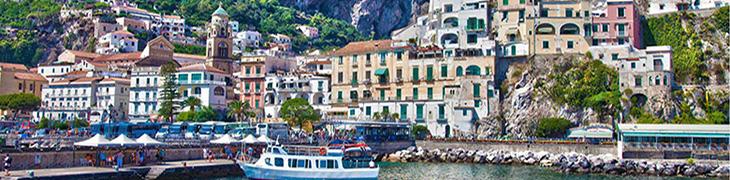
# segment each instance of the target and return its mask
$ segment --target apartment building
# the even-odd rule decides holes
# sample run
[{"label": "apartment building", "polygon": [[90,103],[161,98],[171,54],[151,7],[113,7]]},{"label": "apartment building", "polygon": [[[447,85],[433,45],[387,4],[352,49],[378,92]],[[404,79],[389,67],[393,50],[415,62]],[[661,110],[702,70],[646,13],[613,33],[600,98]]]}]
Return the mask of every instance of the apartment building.
[{"label": "apartment building", "polygon": [[42,106],[37,112],[37,119],[44,117],[56,120],[72,120],[78,118],[88,120],[92,122],[109,121],[127,121],[127,116],[129,93],[129,79],[104,77],[80,77],[76,78],[68,78],[58,81],[50,83],[42,91]]},{"label": "apartment building", "polygon": [[43,77],[39,74],[30,71],[26,66],[21,64],[5,63],[0,63],[0,84],[3,84],[0,87],[0,93],[1,95],[17,93],[28,93],[33,94],[39,97],[41,96],[41,88],[49,82]]},{"label": "apartment building", "polygon": [[240,72],[234,74],[240,81],[238,88],[241,92],[240,100],[243,101],[248,102],[254,112],[255,112],[257,119],[262,119],[265,117],[264,110],[264,103],[265,85],[267,73],[274,73],[278,72],[283,73],[292,71],[295,66],[293,61],[274,56],[260,55],[245,55],[241,57],[240,65],[241,69]]},{"label": "apartment building", "polygon": [[672,66],[672,51],[670,46],[649,46],[644,49],[638,49],[631,46],[625,43],[625,45],[605,46],[593,46],[590,51],[594,59],[600,60],[605,64],[613,67],[619,72],[619,86],[622,92],[630,88],[633,95],[642,95],[645,97],[653,97],[659,95],[669,95],[674,81]]},{"label": "apartment building", "polygon": [[651,0],[647,2],[648,4],[647,12],[651,15],[667,13],[689,10],[697,10],[717,8],[730,5],[730,0],[693,0],[695,1],[687,0]]},{"label": "apartment building", "polygon": [[583,53],[587,52],[590,45],[587,40],[592,36],[591,29],[592,29],[591,20],[591,6],[590,1],[584,0],[544,0],[539,2],[531,8],[533,12],[526,22],[530,30],[528,33],[528,38],[530,49],[530,54],[547,55],[552,54],[575,53]]},{"label": "apartment building", "polygon": [[604,1],[599,1],[593,4],[592,18],[593,22],[592,29],[592,36],[591,45],[593,46],[618,45],[629,44],[637,48],[643,48],[641,25],[641,16],[639,13],[635,3],[633,0],[608,0]]},{"label": "apartment building", "polygon": [[116,31],[103,35],[99,40],[96,46],[96,53],[101,54],[112,54],[123,53],[134,52],[138,51],[138,39],[135,38],[133,34],[125,30],[119,30],[121,31]]},{"label": "apartment building", "polygon": [[406,121],[426,125],[434,136],[447,137],[455,134],[475,131],[474,122],[485,118],[495,111],[498,93],[494,86],[494,56],[471,56],[464,54],[457,56],[446,55],[444,50],[437,47],[415,48],[404,42],[392,40],[379,40],[375,41],[353,42],[330,54],[332,61],[332,91],[331,100],[332,108],[328,114],[329,118],[372,119],[375,112],[398,113],[398,121]]},{"label": "apartment building", "polygon": [[266,85],[264,106],[265,118],[268,121],[280,121],[279,111],[283,103],[287,100],[295,98],[301,98],[307,100],[312,107],[326,118],[325,114],[329,109],[330,94],[329,87],[329,77],[319,76],[314,75],[308,72],[282,72],[280,73],[271,73],[266,75],[265,80]]},{"label": "apartment building", "polygon": [[168,63],[172,63],[179,67],[179,64],[173,59],[173,52],[174,46],[163,37],[157,37],[149,42],[142,54],[142,59],[134,63],[131,69],[130,78],[129,109],[129,115],[130,121],[143,122],[150,120],[158,120],[156,116],[158,108],[158,99],[164,78],[159,75],[160,67]]},{"label": "apartment building", "polygon": [[528,55],[529,48],[528,37],[529,28],[527,26],[526,20],[529,14],[533,13],[532,8],[533,0],[502,0],[496,2],[497,6],[494,15],[493,22],[496,29],[495,38],[499,45],[497,56],[504,57],[516,57]]},{"label": "apartment building", "polygon": [[246,48],[256,48],[260,47],[262,39],[262,37],[260,33],[256,31],[244,31],[236,33],[234,39],[233,38],[234,46],[233,53],[236,54],[240,54],[246,51]]}]

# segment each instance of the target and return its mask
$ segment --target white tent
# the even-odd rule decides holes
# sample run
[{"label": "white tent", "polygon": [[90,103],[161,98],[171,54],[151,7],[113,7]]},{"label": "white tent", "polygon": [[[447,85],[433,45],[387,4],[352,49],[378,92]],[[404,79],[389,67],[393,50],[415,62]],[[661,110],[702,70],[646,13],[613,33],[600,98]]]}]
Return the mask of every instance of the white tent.
[{"label": "white tent", "polygon": [[231,144],[238,143],[239,141],[232,137],[228,134],[226,134],[220,138],[215,140],[211,140],[210,143],[215,144]]},{"label": "white tent", "polygon": [[144,144],[136,142],[135,140],[130,138],[123,134],[121,134],[116,138],[110,141],[113,144],[125,147],[143,146],[142,145]]},{"label": "white tent", "polygon": [[258,142],[256,138],[252,135],[250,134],[246,136],[241,142],[242,142],[246,144],[253,144],[257,142]]},{"label": "white tent", "polygon": [[110,146],[114,146],[112,143],[101,135],[100,134],[96,134],[96,135],[86,140],[74,143],[75,146],[80,146],[95,147]]},{"label": "white tent", "polygon": [[272,140],[266,136],[262,135],[261,137],[260,135],[257,139],[258,142],[263,143],[271,143],[274,141]]},{"label": "white tent", "polygon": [[136,142],[143,144],[145,146],[155,146],[166,145],[166,144],[157,140],[156,140],[148,135],[147,134],[143,134],[142,136],[136,139]]}]

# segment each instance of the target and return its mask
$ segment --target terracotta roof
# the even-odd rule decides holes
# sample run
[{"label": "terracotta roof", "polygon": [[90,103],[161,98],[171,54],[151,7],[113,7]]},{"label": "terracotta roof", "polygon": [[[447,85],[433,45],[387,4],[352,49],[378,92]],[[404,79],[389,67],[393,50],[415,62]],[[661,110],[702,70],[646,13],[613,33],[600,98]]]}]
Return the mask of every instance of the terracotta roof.
[{"label": "terracotta roof", "polygon": [[28,69],[25,65],[21,64],[7,63],[0,63],[0,68],[5,69],[14,69],[19,70],[28,71]]},{"label": "terracotta roof", "polygon": [[39,81],[47,81],[44,77],[39,74],[35,73],[15,73],[14,75],[16,79],[26,80]]},{"label": "terracotta roof", "polygon": [[348,44],[344,47],[336,50],[336,51],[329,53],[333,56],[348,55],[357,54],[369,52],[374,52],[392,50],[398,48],[403,48],[409,46],[393,47],[392,44],[400,41],[392,40],[374,40],[370,41],[366,41],[352,42]]},{"label": "terracotta roof", "polygon": [[164,18],[173,19],[183,19],[179,16],[173,15],[165,15]]},{"label": "terracotta roof", "polygon": [[102,78],[101,82],[116,82],[125,83],[129,84],[130,83],[130,79],[122,78],[108,77],[103,79]]},{"label": "terracotta roof", "polygon": [[94,53],[81,51],[71,50],[66,50],[69,52],[75,55],[76,56],[78,56],[92,59],[100,56],[102,55]]},{"label": "terracotta roof", "polygon": [[67,62],[63,62],[58,61],[50,63],[45,63],[38,65],[41,66],[63,66],[74,65],[74,63]]},{"label": "terracotta roof", "polygon": [[90,82],[99,80],[104,79],[101,77],[82,77],[78,78],[68,78],[53,82],[50,84],[79,84],[90,83]]},{"label": "terracotta roof", "polygon": [[94,59],[95,62],[106,61],[126,60],[139,60],[141,56],[141,52],[133,52],[131,53],[124,53],[108,55],[104,55]]},{"label": "terracotta roof", "polygon": [[331,61],[327,60],[323,61],[313,61],[306,63],[309,65],[326,65],[331,64]]},{"label": "terracotta roof", "polygon": [[38,68],[36,67],[37,68],[33,68],[29,69],[29,72],[36,73],[38,72]]},{"label": "terracotta roof", "polygon": [[204,71],[218,73],[225,73],[224,71],[214,67],[203,64],[191,64],[193,65],[189,65],[178,68],[178,71],[182,71],[180,72],[187,71]]},{"label": "terracotta roof", "polygon": [[174,53],[173,56],[173,58],[184,58],[188,59],[205,60],[206,58],[207,57],[200,55],[186,54],[180,53]]},{"label": "terracotta roof", "polygon": [[113,34],[118,34],[131,35],[135,35],[125,30],[117,30],[119,31],[110,32]]},{"label": "terracotta roof", "polygon": [[169,59],[163,58],[165,59],[157,58],[153,57],[155,56],[148,56],[136,62],[135,61],[135,66],[145,66],[150,67],[148,66],[156,67],[161,66],[169,62],[172,62],[178,66],[179,66],[179,63],[176,61]]}]

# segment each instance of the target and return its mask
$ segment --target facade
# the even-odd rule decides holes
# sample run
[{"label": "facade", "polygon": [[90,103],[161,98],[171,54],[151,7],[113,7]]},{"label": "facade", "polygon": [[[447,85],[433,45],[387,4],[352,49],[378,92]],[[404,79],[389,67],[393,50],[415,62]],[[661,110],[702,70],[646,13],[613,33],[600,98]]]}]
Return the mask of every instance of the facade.
[{"label": "facade", "polygon": [[134,52],[138,51],[138,41],[133,34],[127,31],[122,30],[116,31],[103,35],[99,40],[96,46],[96,53],[101,54],[112,54],[123,53]]},{"label": "facade", "polygon": [[319,32],[317,28],[309,26],[303,25],[301,25],[296,28],[301,31],[306,37],[313,38],[318,38],[319,36]]},{"label": "facade", "polygon": [[495,38],[498,42],[499,46],[498,47],[497,55],[501,57],[511,57],[524,56],[528,55],[528,30],[526,20],[529,15],[533,13],[532,8],[533,0],[503,0],[501,1],[497,1],[497,6],[493,21],[496,28],[496,33]]},{"label": "facade", "polygon": [[592,15],[593,22],[592,33],[593,33],[591,45],[593,46],[618,45],[629,44],[637,48],[643,48],[642,39],[641,22],[641,18],[637,8],[633,0],[609,0],[594,5]]},{"label": "facade", "polygon": [[164,78],[159,75],[159,71],[161,66],[167,63],[172,63],[179,66],[173,58],[173,52],[174,46],[163,37],[159,37],[149,42],[142,54],[143,58],[139,61],[137,61],[131,69],[130,79],[129,108],[129,115],[130,121],[143,122],[150,120],[158,120],[156,116],[153,115],[157,114],[159,89],[162,85]]},{"label": "facade", "polygon": [[50,83],[48,86],[43,88],[42,93],[43,102],[41,107],[38,111],[38,119],[45,117],[55,120],[72,120],[78,118],[88,120],[92,122],[107,121],[127,121],[127,116],[129,93],[129,79],[101,77],[81,77],[79,78],[67,78],[63,80]]},{"label": "facade", "polygon": [[648,8],[647,10],[650,15],[674,12],[688,10],[696,10],[717,8],[730,5],[730,0],[697,0],[693,1],[685,0],[649,0],[648,3]]},{"label": "facade", "polygon": [[392,35],[394,39],[404,41],[412,40],[417,41],[423,46],[437,46],[444,50],[444,56],[461,56],[461,54],[465,54],[469,56],[489,56],[494,55],[495,42],[490,36],[491,27],[490,23],[490,11],[488,8],[488,1],[484,0],[447,0],[443,1],[430,1],[428,14],[417,18],[416,24],[397,31]]},{"label": "facade", "polygon": [[256,48],[260,47],[260,44],[262,40],[262,37],[260,33],[256,31],[243,31],[237,33],[233,40],[235,45],[233,51],[234,54],[239,54],[243,53],[246,49],[247,48]]},{"label": "facade", "polygon": [[[234,92],[235,84],[232,75],[237,70],[233,62],[232,57],[233,57],[232,52],[234,46],[233,41],[233,31],[229,23],[229,16],[226,11],[222,8],[222,4],[220,4],[217,10],[213,12],[210,23],[208,23],[208,33],[206,51],[205,70],[209,73],[217,73],[216,70],[222,71],[221,81],[224,82],[224,95],[226,100],[235,100],[237,99]],[[215,87],[215,96],[220,94],[219,89]],[[228,101],[223,101],[222,103],[224,108]]]},{"label": "facade", "polygon": [[730,131],[728,131],[727,125],[691,124],[617,124],[617,133],[618,138],[617,145],[617,153],[620,158],[642,158],[651,157],[657,159],[682,159],[686,158],[709,159],[716,160],[730,149]]},{"label": "facade", "polygon": [[116,18],[116,20],[117,24],[121,26],[124,30],[131,31],[147,31],[151,29],[151,22],[147,21],[143,21],[141,20],[124,17],[118,17],[120,18]]},{"label": "facade", "polygon": [[235,75],[239,80],[238,88],[241,92],[240,100],[243,101],[248,102],[254,112],[255,112],[257,119],[262,119],[265,117],[264,110],[264,95],[266,91],[265,86],[266,77],[268,73],[283,72],[290,72],[295,67],[292,61],[273,56],[259,55],[246,55],[241,58],[240,66],[241,68],[240,72],[235,74]]},{"label": "facade", "polygon": [[73,71],[72,65],[73,67],[74,63],[62,62],[53,62],[55,63],[45,64],[40,64],[38,68],[38,72],[41,76],[45,77],[48,81],[49,82],[54,82],[63,79],[65,74],[70,72]]},{"label": "facade", "polygon": [[[226,87],[227,85],[226,79],[231,79],[229,74],[224,71],[205,64],[192,64],[194,65],[189,65],[178,68],[177,79],[179,86],[179,92],[181,95],[179,100],[182,101],[190,97],[195,97],[201,100],[201,106],[209,106],[215,110],[222,111],[227,107],[227,95],[233,93],[233,91],[228,91]],[[181,110],[190,110],[186,107]]]},{"label": "facade", "polygon": [[185,20],[179,16],[167,15],[161,16],[154,16],[155,18],[151,26],[153,31],[170,39],[173,41],[178,41],[185,42],[186,37],[185,36]]},{"label": "facade", "polygon": [[0,88],[0,95],[10,94],[17,93],[29,93],[41,97],[41,90],[48,82],[44,77],[39,74],[30,72],[28,68],[21,64],[4,63],[0,63],[0,84],[3,84]]},{"label": "facade", "polygon": [[320,112],[322,115],[329,110],[330,93],[329,88],[329,78],[322,76],[316,76],[310,73],[301,73],[294,72],[290,73],[276,73],[266,74],[265,81],[266,86],[264,106],[265,118],[268,121],[276,121],[280,120],[279,111],[281,109],[281,105],[287,100],[295,98],[302,98],[308,101],[316,111]]},{"label": "facade", "polygon": [[316,75],[321,75],[325,76],[330,77],[332,73],[332,62],[328,60],[318,60],[314,61],[310,61],[304,65],[304,70],[308,72],[314,73]]},{"label": "facade", "polygon": [[291,47],[291,39],[289,36],[281,34],[271,34],[270,37],[269,47],[273,49],[273,48],[277,48],[281,51],[289,51]]},{"label": "facade", "polygon": [[398,121],[406,121],[426,125],[434,136],[446,137],[461,133],[471,132],[475,129],[474,122],[480,119],[484,119],[496,110],[496,104],[498,93],[494,86],[493,76],[495,61],[494,56],[449,56],[442,54],[443,50],[439,48],[415,48],[405,43],[392,40],[380,40],[376,41],[353,42],[331,54],[332,62],[331,109],[328,114],[329,118],[364,119],[373,119],[376,112],[398,113]]},{"label": "facade", "polygon": [[97,19],[94,19],[94,32],[93,34],[96,39],[97,37],[97,39],[106,34],[117,31],[122,30],[122,26],[121,26],[115,22],[107,22],[103,21],[99,18],[95,18]]},{"label": "facade", "polygon": [[591,6],[590,1],[584,0],[550,0],[538,2],[536,6],[532,6],[534,12],[538,12],[527,19],[527,27],[532,28],[528,33],[528,38],[530,49],[530,54],[544,55],[549,54],[576,53],[583,53],[587,52],[590,45],[587,39],[591,38]]},{"label": "facade", "polygon": [[627,44],[623,45],[607,46],[596,46],[589,48],[594,59],[600,60],[605,64],[614,67],[619,73],[620,90],[623,92],[627,89],[631,89],[632,95],[641,95],[644,97],[651,97],[665,95],[670,95],[673,83],[672,58],[672,51],[670,46],[650,46],[643,50],[634,48]]}]

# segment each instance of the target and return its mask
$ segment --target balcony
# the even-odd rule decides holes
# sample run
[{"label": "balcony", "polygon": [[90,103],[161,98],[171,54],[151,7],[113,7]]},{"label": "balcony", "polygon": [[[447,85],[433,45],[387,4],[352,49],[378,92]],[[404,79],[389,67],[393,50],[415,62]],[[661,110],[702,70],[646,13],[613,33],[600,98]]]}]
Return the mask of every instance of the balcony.
[{"label": "balcony", "polygon": [[423,120],[423,117],[416,117],[415,122],[418,123],[426,123],[424,118]]},{"label": "balcony", "polygon": [[448,124],[448,120],[447,119],[443,117],[440,117],[436,120],[438,124]]},{"label": "balcony", "polygon": [[182,85],[226,85],[226,83],[222,81],[218,81],[204,80],[189,80],[185,81],[177,81]]}]

